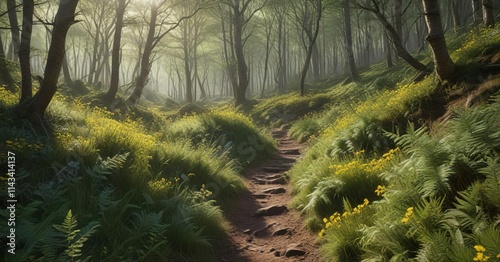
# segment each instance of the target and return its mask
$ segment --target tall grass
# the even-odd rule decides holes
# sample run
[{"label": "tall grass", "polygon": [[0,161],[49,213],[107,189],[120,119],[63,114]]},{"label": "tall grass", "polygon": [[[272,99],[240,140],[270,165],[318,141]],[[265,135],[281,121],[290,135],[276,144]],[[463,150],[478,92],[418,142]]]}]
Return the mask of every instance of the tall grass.
[{"label": "tall grass", "polygon": [[[196,116],[196,120],[187,118],[172,122],[165,119],[162,111],[139,109],[110,111],[81,100],[57,94],[49,108],[48,118],[53,127],[53,132],[47,134],[31,128],[30,123],[13,119],[11,109],[17,102],[17,97],[1,87],[0,116],[10,125],[2,125],[0,129],[2,165],[7,151],[15,152],[18,169],[18,183],[24,187],[17,190],[19,203],[17,217],[19,255],[13,258],[4,251],[4,260],[65,260],[77,257],[83,260],[114,261],[161,260],[167,259],[189,261],[217,261],[212,245],[214,240],[225,237],[226,223],[219,206],[219,201],[232,199],[244,186],[238,172],[244,166],[271,154],[275,145],[270,136],[256,127],[250,119],[234,111],[215,111],[205,115]],[[198,133],[193,129],[182,130],[191,122],[199,122],[207,128]],[[62,233],[71,241],[61,243]],[[3,209],[0,214],[4,218],[10,215]],[[6,225],[2,224],[0,230],[7,233]],[[2,187],[2,194],[7,195],[6,188]],[[234,145],[225,147],[230,141]]]}]

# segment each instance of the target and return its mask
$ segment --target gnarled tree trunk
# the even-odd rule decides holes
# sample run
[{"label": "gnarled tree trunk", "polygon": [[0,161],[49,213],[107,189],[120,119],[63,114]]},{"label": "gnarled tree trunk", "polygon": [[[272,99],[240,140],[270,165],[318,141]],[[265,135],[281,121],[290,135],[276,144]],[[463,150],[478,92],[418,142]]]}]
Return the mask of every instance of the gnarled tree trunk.
[{"label": "gnarled tree trunk", "polygon": [[44,77],[40,89],[33,98],[25,100],[25,101],[19,104],[15,111],[16,115],[21,118],[26,118],[37,124],[44,126],[45,122],[44,117],[45,112],[57,89],[57,84],[61,70],[63,60],[65,53],[65,46],[67,33],[70,27],[75,21],[75,10],[79,0],[67,0],[65,1],[61,1],[56,15],[52,33],[52,37],[45,68]]}]

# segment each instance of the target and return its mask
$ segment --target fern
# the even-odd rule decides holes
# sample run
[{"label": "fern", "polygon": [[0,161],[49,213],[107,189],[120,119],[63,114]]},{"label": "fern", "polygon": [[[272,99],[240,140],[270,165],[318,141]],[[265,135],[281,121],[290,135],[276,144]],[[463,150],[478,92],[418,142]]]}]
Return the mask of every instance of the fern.
[{"label": "fern", "polygon": [[[76,258],[82,256],[82,249],[85,243],[88,239],[95,231],[99,225],[98,223],[94,222],[90,223],[85,227],[83,232],[81,229],[77,229],[78,223],[76,217],[73,216],[70,208],[64,221],[60,226],[56,224],[52,226],[58,231],[62,233],[66,240],[67,246],[66,250],[64,252],[67,256],[71,258],[71,261]],[[78,233],[82,232],[81,234]]]},{"label": "fern", "polygon": [[485,196],[489,201],[493,205],[498,209],[500,209],[500,157],[495,159],[488,159],[488,165],[480,170],[486,177],[483,188]]},{"label": "fern", "polygon": [[110,175],[112,170],[116,170],[121,168],[125,165],[127,158],[129,155],[128,151],[127,153],[123,154],[118,154],[109,159],[109,157],[105,160],[104,160],[99,156],[97,160],[97,164],[86,170],[87,174],[91,176],[92,177],[104,180],[107,180],[106,175]]}]

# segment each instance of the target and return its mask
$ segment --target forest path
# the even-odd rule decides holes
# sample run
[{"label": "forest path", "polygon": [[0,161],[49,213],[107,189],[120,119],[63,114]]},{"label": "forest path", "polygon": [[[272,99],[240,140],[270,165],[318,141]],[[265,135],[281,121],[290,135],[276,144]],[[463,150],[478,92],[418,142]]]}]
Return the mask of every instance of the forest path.
[{"label": "forest path", "polygon": [[217,250],[220,261],[242,262],[249,261],[265,262],[276,261],[319,261],[318,247],[314,245],[315,235],[305,229],[303,219],[297,211],[287,207],[292,197],[291,193],[292,187],[285,179],[286,173],[300,156],[301,151],[306,145],[299,144],[288,136],[286,130],[275,129],[272,133],[274,138],[279,141],[277,154],[267,161],[246,171],[244,178],[248,191],[242,192],[235,202],[235,206],[225,211],[225,215],[229,222],[231,227],[228,233],[228,244],[224,247]]}]

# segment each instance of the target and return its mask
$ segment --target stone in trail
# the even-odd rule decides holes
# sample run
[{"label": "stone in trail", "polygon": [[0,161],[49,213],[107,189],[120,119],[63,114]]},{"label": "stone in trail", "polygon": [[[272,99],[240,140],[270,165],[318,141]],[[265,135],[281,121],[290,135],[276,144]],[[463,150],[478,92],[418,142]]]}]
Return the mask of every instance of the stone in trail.
[{"label": "stone in trail", "polygon": [[277,166],[275,167],[264,167],[261,169],[265,172],[270,173],[280,173],[286,171],[290,170],[289,169],[288,167],[283,167]]},{"label": "stone in trail", "polygon": [[253,181],[255,183],[261,185],[274,184],[278,185],[282,185],[286,184],[286,180],[282,177],[278,177],[280,178],[273,179],[269,179],[267,180],[255,178]]},{"label": "stone in trail", "polygon": [[291,232],[289,228],[282,228],[280,229],[279,229],[273,232],[272,235],[275,236],[290,234],[291,234]]},{"label": "stone in trail", "polygon": [[254,217],[263,216],[275,216],[280,215],[288,211],[288,209],[286,206],[282,205],[275,205],[271,206],[258,209],[254,215]]},{"label": "stone in trail", "polygon": [[255,230],[255,231],[252,235],[257,237],[261,237],[267,235],[267,232],[266,231],[271,227],[275,225],[277,223],[273,223],[269,224],[262,228]]},{"label": "stone in trail", "polygon": [[299,149],[291,149],[287,150],[282,150],[278,151],[282,154],[287,155],[300,155],[300,153]]},{"label": "stone in trail", "polygon": [[255,176],[255,178],[260,179],[275,179],[283,177],[283,175],[281,174],[276,174],[274,175],[270,175],[266,176],[266,175]]},{"label": "stone in trail", "polygon": [[302,256],[306,254],[306,251],[304,251],[301,244],[294,243],[296,244],[290,244],[287,248],[285,252],[285,256],[287,257],[298,256]]},{"label": "stone in trail", "polygon": [[252,196],[256,199],[266,199],[271,196],[267,194],[253,194]]},{"label": "stone in trail", "polygon": [[273,187],[275,188],[270,188],[263,191],[263,193],[270,194],[279,194],[286,193],[286,189],[282,187]]}]

